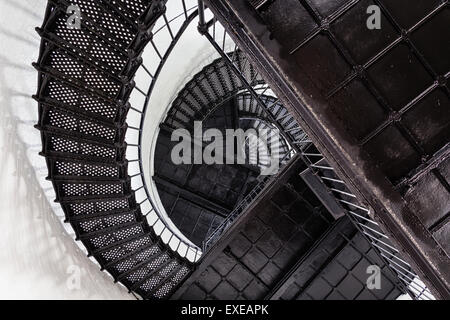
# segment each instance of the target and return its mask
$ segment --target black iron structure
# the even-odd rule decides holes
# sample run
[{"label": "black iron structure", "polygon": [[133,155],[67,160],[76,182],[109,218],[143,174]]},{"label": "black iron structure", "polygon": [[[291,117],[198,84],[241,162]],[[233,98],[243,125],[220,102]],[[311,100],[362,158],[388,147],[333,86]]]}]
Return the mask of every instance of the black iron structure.
[{"label": "black iron structure", "polygon": [[[395,196],[400,195],[410,203],[420,184],[429,183],[422,177],[432,175],[449,191],[444,167],[449,155],[445,140],[445,122],[441,125],[444,135],[418,138],[403,120],[414,107],[435,93],[445,106],[448,93],[446,67],[430,58],[431,53],[421,54],[413,42],[414,31],[448,13],[448,2],[444,1],[407,30],[401,27],[402,22],[383,1],[374,1],[381,5],[388,21],[401,31],[401,37],[382,46],[383,50],[366,63],[367,52],[349,52],[337,37],[347,29],[333,30],[335,20],[345,25],[345,14],[368,1],[329,1],[330,7],[322,8],[311,0],[293,1],[205,1],[216,16],[206,22],[204,4],[190,8],[181,0],[183,11],[176,19],[185,19],[177,31],[165,14],[165,0],[50,0],[42,27],[36,29],[42,38],[39,60],[34,65],[39,72],[38,93],[33,97],[39,102],[39,121],[36,127],[41,130],[43,148],[56,196],[77,236],[101,267],[130,290],[147,299],[164,299],[172,296],[186,298],[246,298],[291,299],[296,298],[393,299],[406,291],[415,299],[433,299],[431,292],[418,278],[407,258],[439,298],[447,297],[443,264],[447,265],[440,242],[430,253],[434,266],[424,260],[424,253],[432,241],[429,234],[447,226],[448,213],[442,215],[426,229]],[[262,180],[230,209],[224,210],[222,224],[210,228],[202,248],[186,240],[167,223],[151,196],[145,182],[141,150],[143,129],[148,104],[158,77],[178,40],[198,14],[200,31],[220,54],[220,58],[200,72],[174,101],[160,130],[191,129],[193,120],[204,120],[213,115],[217,107],[230,100],[236,105],[241,118],[255,125],[277,127],[284,139],[281,174]],[[395,108],[388,88],[380,89],[375,98],[390,111],[389,119],[376,124],[364,123],[360,126],[351,122],[357,111],[344,96],[333,102],[344,107],[342,114],[324,107],[345,89],[357,96],[362,93],[349,85],[361,77],[368,88],[376,90],[366,73],[376,73],[377,62],[403,42],[410,46],[414,56],[437,80],[403,108]],[[373,141],[395,126],[425,161],[420,165],[414,160],[392,159],[394,166],[388,166],[386,153]],[[341,64],[332,69],[339,59],[324,54],[318,58],[330,62],[329,74],[307,68],[314,63],[300,61],[316,56],[315,41],[321,49],[330,48],[329,38],[334,49],[355,68],[345,78],[333,80],[331,73],[341,71]],[[276,18],[283,8],[297,8],[310,24],[303,27],[310,33],[301,35],[289,32],[290,20],[277,25]],[[370,264],[380,265],[388,287],[378,294],[365,289],[363,269]],[[83,14],[81,29],[67,28],[68,5],[78,4]],[[272,219],[277,212],[287,221],[293,219],[298,238],[288,238]],[[348,121],[346,129],[362,139],[355,145],[371,154],[371,160],[362,157],[335,122]],[[161,60],[153,73],[143,63],[141,55],[147,44]],[[153,36],[163,28],[168,31],[172,40],[168,48],[160,49]],[[137,70],[144,70],[150,80],[147,92],[136,86],[133,79]],[[128,101],[133,91],[145,96],[144,106],[131,106]],[[307,84],[287,67],[296,65],[310,77]],[[395,188],[372,178],[382,172]],[[282,49],[291,46],[286,57],[274,48],[273,37]],[[200,198],[196,200],[220,212],[219,205]],[[220,19],[225,27],[224,35],[216,35]],[[236,40],[233,51],[227,54],[225,44]],[[161,29],[153,30],[158,19],[165,21]],[[344,255],[349,252],[360,257],[354,261]],[[300,54],[312,42],[313,51]],[[421,241],[416,248],[410,240],[415,237]],[[393,245],[384,231],[402,246]],[[407,163],[409,172],[396,170]],[[374,171],[363,164],[383,167]],[[131,149],[137,158],[126,159]],[[389,200],[396,204],[393,208],[385,203]],[[311,263],[320,267],[308,271]],[[412,220],[397,219],[402,214]],[[265,203],[272,211],[263,210]],[[131,124],[132,113],[137,122]],[[357,285],[348,285],[352,278]],[[138,134],[129,137],[130,130]],[[328,192],[327,197],[316,196]]]},{"label": "black iron structure", "polygon": [[[243,51],[248,52],[259,69],[288,108],[355,195],[370,208],[373,215],[404,252],[419,274],[431,287],[435,295],[441,298],[449,298],[448,253],[448,173],[448,77],[448,35],[448,1],[435,1],[412,3],[405,1],[298,1],[270,1],[255,9],[249,1],[205,1],[222,22]],[[369,5],[378,5],[381,10],[383,29],[372,33],[366,26],[366,11]],[[437,206],[423,198],[417,200],[417,194],[437,193]],[[427,119],[428,128],[424,127],[423,116]]]}]

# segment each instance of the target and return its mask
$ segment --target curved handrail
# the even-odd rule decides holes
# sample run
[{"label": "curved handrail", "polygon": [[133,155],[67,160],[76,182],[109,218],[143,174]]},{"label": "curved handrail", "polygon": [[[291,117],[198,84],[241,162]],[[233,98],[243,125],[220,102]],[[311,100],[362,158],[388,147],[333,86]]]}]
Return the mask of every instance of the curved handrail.
[{"label": "curved handrail", "polygon": [[[163,215],[156,199],[153,197],[145,180],[142,154],[143,130],[149,103],[159,76],[165,65],[171,53],[181,37],[189,26],[199,14],[198,6],[187,9],[183,2],[183,12],[179,14],[170,20],[168,20],[165,14],[157,21],[164,19],[164,24],[153,33],[153,36],[160,32],[166,28],[172,38],[170,44],[165,51],[158,47],[155,42],[151,38],[150,43],[160,60],[153,75],[143,63],[141,68],[151,77],[151,82],[146,92],[138,87],[134,88],[140,93],[145,96],[145,101],[141,110],[132,107],[132,109],[140,114],[139,127],[128,126],[129,129],[134,129],[138,131],[138,136],[137,143],[129,143],[128,146],[137,148],[137,159],[129,161],[138,163],[139,172],[130,176],[133,178],[140,177],[143,184],[133,191],[137,191],[143,189],[145,196],[139,204],[145,217],[147,217],[152,214],[154,219],[152,222],[148,221],[150,226],[154,229],[156,235],[160,237],[164,242],[182,257],[193,263],[197,262],[203,254],[202,249],[184,238],[179,230],[173,229],[177,226],[171,226],[169,221]],[[184,15],[185,20],[175,35],[169,25]],[[249,85],[254,81],[253,85],[263,85],[263,89],[262,96],[269,88],[264,81],[258,81],[255,76]],[[291,140],[290,149],[298,147],[292,144],[292,139],[288,133],[280,132],[287,141]],[[226,58],[233,60],[239,50],[235,45],[235,49]],[[259,99],[260,94],[256,93],[257,88],[252,86],[251,90],[247,88],[244,90],[252,94],[256,94]],[[222,42],[222,49],[225,49],[225,44],[226,32]],[[145,213],[144,205],[148,200],[149,207]],[[219,21],[214,21],[212,25],[213,29]],[[278,103],[278,99],[274,99],[274,104]],[[246,59],[244,64],[249,63]]]},{"label": "curved handrail", "polygon": [[[141,146],[142,142],[143,128],[146,117],[147,109],[154,87],[161,72],[169,56],[186,29],[190,24],[198,15],[197,6],[189,8],[183,7],[183,12],[170,20],[167,19],[165,15],[159,19],[164,19],[165,24],[153,33],[153,36],[165,28],[167,28],[173,37],[171,43],[163,55],[152,39],[151,44],[160,57],[160,61],[155,73],[151,74],[147,67],[142,63],[142,68],[152,79],[149,87],[146,93],[136,87],[138,91],[145,95],[145,101],[142,110],[133,109],[141,114],[140,124],[138,128],[132,127],[128,127],[139,131],[138,143],[128,145],[137,148],[138,159],[131,161],[137,161],[139,165],[139,172],[133,175],[132,178],[140,176],[142,180],[142,186],[134,190],[143,189],[146,196],[139,204],[140,206],[148,200],[151,208],[146,212],[142,212],[145,217],[154,212],[157,218],[153,223],[149,223],[154,230],[156,235],[161,237],[162,241],[170,247],[171,243],[176,247],[172,248],[177,254],[186,259],[192,263],[198,261],[202,254],[201,249],[178,236],[176,231],[168,224],[158,208],[155,202],[152,198],[145,180]],[[184,15],[185,20],[175,36],[170,29],[170,24]],[[162,230],[158,232],[155,227],[160,221],[163,225]],[[169,232],[167,241],[162,238],[162,235]],[[174,240],[179,244],[174,244]]]}]

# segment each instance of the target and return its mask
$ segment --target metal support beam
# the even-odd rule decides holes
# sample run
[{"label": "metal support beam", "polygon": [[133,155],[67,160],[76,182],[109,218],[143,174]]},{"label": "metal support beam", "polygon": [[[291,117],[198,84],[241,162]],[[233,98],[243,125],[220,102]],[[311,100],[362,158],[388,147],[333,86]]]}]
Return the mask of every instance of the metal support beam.
[{"label": "metal support beam", "polygon": [[160,176],[154,176],[153,178],[156,183],[161,185],[180,194],[180,197],[211,212],[215,213],[222,217],[226,217],[231,210],[231,208],[227,208],[222,205],[207,199],[202,196],[197,194],[190,190],[185,187],[180,186],[168,180],[164,177]]},{"label": "metal support beam", "polygon": [[336,199],[332,196],[323,183],[312,171],[310,168],[308,168],[300,174],[300,175],[317,197],[327,209],[329,212],[336,220],[344,216],[345,214],[342,207],[337,203]]}]

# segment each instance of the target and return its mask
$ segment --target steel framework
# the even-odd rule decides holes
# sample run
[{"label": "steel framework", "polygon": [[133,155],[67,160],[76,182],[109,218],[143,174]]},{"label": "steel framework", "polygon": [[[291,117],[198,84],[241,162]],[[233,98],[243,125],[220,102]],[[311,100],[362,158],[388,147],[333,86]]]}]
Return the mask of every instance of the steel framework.
[{"label": "steel framework", "polygon": [[[201,249],[183,238],[168,224],[150,195],[145,179],[141,150],[143,128],[148,104],[158,78],[170,54],[187,27],[198,16],[200,33],[205,36],[221,56],[221,61],[240,85],[230,96],[235,98],[237,93],[253,102],[262,118],[278,128],[289,146],[283,160],[288,160],[296,152],[328,189],[357,228],[367,239],[402,283],[400,287],[418,299],[433,299],[432,295],[371,216],[371,211],[358,201],[365,193],[355,189],[353,180],[342,174],[342,165],[336,166],[337,148],[327,140],[319,139],[323,133],[313,120],[307,124],[291,105],[300,101],[282,76],[268,72],[273,64],[261,51],[260,43],[255,43],[238,27],[240,23],[236,12],[226,17],[224,8],[230,9],[230,4],[207,2],[216,15],[209,21],[205,20],[205,7],[202,1],[190,8],[181,0],[183,11],[173,19],[168,19],[165,13],[167,0],[73,0],[49,0],[44,22],[37,31],[42,37],[39,59],[33,64],[39,73],[38,92],[34,97],[39,104],[39,120],[36,126],[41,131],[43,150],[56,196],[77,236],[101,267],[130,290],[147,299],[167,299],[192,272],[203,253]],[[230,233],[229,226],[252,205],[265,190],[267,181],[263,180],[232,212],[228,219],[206,241],[203,250],[207,249],[224,234]],[[80,29],[67,28],[68,6],[77,4],[84,13]],[[160,59],[155,71],[143,64],[142,52],[146,47],[151,48]],[[148,91],[138,88],[133,79],[138,70],[143,70],[149,77]],[[170,34],[171,42],[167,48],[160,47],[153,37],[164,28]],[[273,88],[287,102],[286,109],[278,98],[264,95],[270,88],[263,79],[276,84]],[[131,106],[129,100],[134,91],[146,97],[142,106]],[[175,103],[168,118],[177,123],[177,111],[188,115]],[[233,52],[225,53],[225,42],[236,40]],[[227,31],[218,36],[215,31],[221,20]],[[266,1],[252,2],[257,9],[265,5]],[[154,30],[156,21],[163,21],[162,28]],[[183,18],[182,26],[175,29],[174,23]],[[223,86],[218,69],[212,69]],[[392,227],[391,221],[386,219],[382,221]],[[312,132],[311,139],[303,130]],[[434,88],[444,80],[439,78]],[[338,86],[330,95],[338,91]],[[317,141],[317,149],[312,143]]]}]

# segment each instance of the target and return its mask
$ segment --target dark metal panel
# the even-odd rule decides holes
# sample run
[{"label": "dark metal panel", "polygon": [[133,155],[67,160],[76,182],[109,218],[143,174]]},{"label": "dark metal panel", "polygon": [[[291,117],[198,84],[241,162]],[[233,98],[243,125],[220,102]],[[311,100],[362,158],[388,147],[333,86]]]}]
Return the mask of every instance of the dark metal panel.
[{"label": "dark metal panel", "polygon": [[[260,211],[256,209],[262,199],[269,199],[277,189],[288,181],[292,171],[297,172],[299,167],[303,165],[299,157],[294,157],[287,165],[283,167],[282,171],[268,182],[265,188],[258,196],[253,203],[250,204],[245,212],[239,216],[233,224],[211,248],[204,256],[192,274],[175,293],[171,299],[180,299],[187,291],[192,299],[199,299],[204,296],[204,291],[197,288],[196,282],[212,264],[215,264],[219,272],[228,273],[234,266],[233,261],[228,254],[224,252],[233,240],[237,251],[239,251],[239,246],[246,246],[246,241],[239,241],[239,233],[242,232],[246,224],[250,222]],[[211,272],[207,276],[214,279],[221,276],[215,272]],[[254,225],[250,228],[254,228],[256,233],[260,233],[258,225]],[[254,285],[259,287],[259,281],[256,281]]]},{"label": "dark metal panel", "polygon": [[[269,186],[267,191],[243,215],[205,257],[197,269],[173,298],[190,299],[292,299],[307,297],[315,299],[394,299],[404,290],[399,281],[353,224],[347,216],[335,221],[298,174],[302,169],[301,160],[297,165],[293,165]],[[368,265],[378,265],[382,271],[382,289],[375,292],[366,288],[367,270]]]},{"label": "dark metal panel", "polygon": [[214,212],[224,217],[225,217],[230,210],[230,208],[226,208],[217,203],[204,198],[202,195],[197,194],[185,187],[181,187],[169,181],[163,177],[157,176],[152,177],[158,185],[159,184],[163,186],[180,194],[180,198],[181,197],[198,205],[212,212]]},{"label": "dark metal panel", "polygon": [[[333,48],[335,39],[328,33],[330,20],[311,21],[312,31],[316,27],[321,36],[315,38],[321,52],[313,51],[297,57],[290,55],[295,47],[287,48],[281,39],[276,38],[256,11],[245,1],[231,1],[207,1],[210,7],[229,30],[242,49],[249,53],[260,70],[305,130],[317,144],[320,150],[340,173],[351,189],[364,203],[369,204],[392,238],[399,243],[422,277],[433,289],[437,296],[443,298],[449,295],[448,257],[441,246],[430,233],[393,185],[396,176],[387,177],[388,172],[378,166],[373,153],[364,151],[357,142],[342,125],[342,120],[336,118],[336,111],[329,108],[328,97],[341,89],[340,82],[345,79],[345,73],[351,73],[351,68],[334,64],[347,57],[341,47]],[[346,12],[358,2],[349,2],[345,7],[340,1],[331,1],[316,9],[322,14],[329,14],[340,8],[334,19]],[[328,65],[329,70],[338,71],[329,78],[314,71],[313,63],[305,67],[300,59],[306,60],[313,57],[319,60],[326,66],[329,56],[332,57]],[[401,131],[413,148],[414,152],[420,151],[419,147],[407,132]],[[356,77],[365,70],[356,68]],[[415,162],[407,165],[413,167]],[[311,6],[303,6],[309,10]],[[403,50],[400,45],[397,50]],[[336,51],[336,57],[331,55]],[[442,81],[437,82],[441,84],[446,84]],[[330,46],[329,37],[332,41]]]}]

